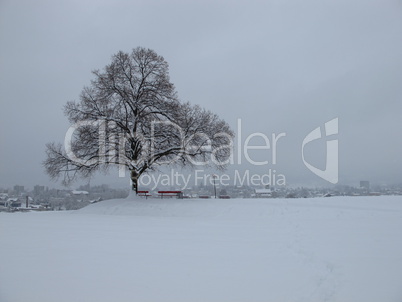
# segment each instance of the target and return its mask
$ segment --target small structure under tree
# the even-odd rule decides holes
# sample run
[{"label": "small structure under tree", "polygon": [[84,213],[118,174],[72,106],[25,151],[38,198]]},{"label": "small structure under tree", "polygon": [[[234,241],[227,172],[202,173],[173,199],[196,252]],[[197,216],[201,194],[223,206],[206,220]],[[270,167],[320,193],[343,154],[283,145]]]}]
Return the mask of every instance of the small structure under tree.
[{"label": "small structure under tree", "polygon": [[200,107],[179,101],[174,85],[170,82],[167,62],[152,50],[139,47],[127,53],[121,51],[112,56],[111,62],[102,71],[98,70],[92,71],[95,77],[89,86],[83,88],[78,102],[69,102],[64,106],[65,114],[73,125],[69,130],[64,144],[48,143],[46,151],[47,155],[44,166],[50,177],[54,179],[61,177],[65,185],[80,177],[88,178],[96,171],[107,171],[110,166],[118,166],[120,170],[129,169],[133,190],[138,193],[138,179],[144,172],[151,171],[162,165],[180,165],[184,166],[201,165],[213,166],[222,170],[229,162],[232,152],[232,144],[233,132],[227,123],[211,112]]}]

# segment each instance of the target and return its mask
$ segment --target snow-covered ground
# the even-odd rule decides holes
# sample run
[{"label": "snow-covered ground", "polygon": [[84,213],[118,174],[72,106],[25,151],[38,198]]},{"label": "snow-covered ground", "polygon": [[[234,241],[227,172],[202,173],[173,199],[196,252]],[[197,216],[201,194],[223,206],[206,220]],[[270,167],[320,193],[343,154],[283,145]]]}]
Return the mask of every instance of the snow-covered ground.
[{"label": "snow-covered ground", "polygon": [[0,213],[0,302],[124,301],[153,302],[161,301],[188,302],[206,301],[223,302],[248,301],[297,302],[331,301],[348,302],[402,302],[402,197],[340,197],[308,199],[157,200],[110,200],[91,205],[78,211],[58,212]]}]

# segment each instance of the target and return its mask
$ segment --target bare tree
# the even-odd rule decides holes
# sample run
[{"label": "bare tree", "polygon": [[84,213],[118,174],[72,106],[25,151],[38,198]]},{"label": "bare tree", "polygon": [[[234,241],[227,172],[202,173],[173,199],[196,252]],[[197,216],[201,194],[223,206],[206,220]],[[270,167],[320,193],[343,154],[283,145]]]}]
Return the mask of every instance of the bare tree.
[{"label": "bare tree", "polygon": [[68,102],[65,106],[65,114],[73,125],[67,133],[64,148],[62,144],[48,143],[46,152],[47,157],[43,165],[52,179],[62,178],[64,184],[68,184],[78,177],[89,177],[96,171],[107,171],[111,165],[129,169],[134,191],[138,192],[138,179],[144,172],[154,170],[163,165],[181,165],[185,166],[200,165],[214,166],[219,169],[224,169],[231,157],[233,132],[227,123],[214,114],[200,107],[179,101],[174,86],[170,81],[168,71],[168,63],[151,49],[136,48],[130,53],[119,52],[112,56],[112,62],[101,71],[97,70],[93,71],[95,78],[90,85],[82,90],[79,102]]}]

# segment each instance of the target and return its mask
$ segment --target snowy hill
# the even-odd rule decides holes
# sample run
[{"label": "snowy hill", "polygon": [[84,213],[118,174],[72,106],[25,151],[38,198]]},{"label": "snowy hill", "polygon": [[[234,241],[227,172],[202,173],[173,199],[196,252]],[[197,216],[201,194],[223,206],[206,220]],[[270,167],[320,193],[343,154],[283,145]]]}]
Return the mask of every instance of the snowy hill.
[{"label": "snowy hill", "polygon": [[309,301],[354,301],[402,301],[402,241],[399,236],[402,225],[402,196],[375,197],[341,197],[306,199],[257,199],[205,200],[187,199],[109,200],[90,205],[78,211],[33,213],[0,213],[0,301],[10,302],[29,301],[37,302],[66,301],[220,301]]}]

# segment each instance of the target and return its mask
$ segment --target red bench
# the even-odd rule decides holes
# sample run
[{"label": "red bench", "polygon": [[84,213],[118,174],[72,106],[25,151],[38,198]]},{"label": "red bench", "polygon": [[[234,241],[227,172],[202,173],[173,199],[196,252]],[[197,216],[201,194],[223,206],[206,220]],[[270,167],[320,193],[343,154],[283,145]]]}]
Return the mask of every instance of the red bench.
[{"label": "red bench", "polygon": [[147,197],[153,196],[149,194],[149,191],[137,191],[138,196],[145,197],[146,197],[147,200]]},{"label": "red bench", "polygon": [[158,191],[158,193],[161,198],[166,197],[174,197],[176,196],[178,198],[183,198],[183,192],[181,191]]}]

